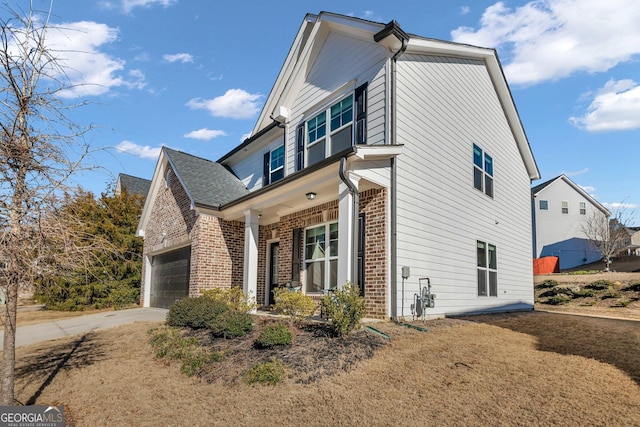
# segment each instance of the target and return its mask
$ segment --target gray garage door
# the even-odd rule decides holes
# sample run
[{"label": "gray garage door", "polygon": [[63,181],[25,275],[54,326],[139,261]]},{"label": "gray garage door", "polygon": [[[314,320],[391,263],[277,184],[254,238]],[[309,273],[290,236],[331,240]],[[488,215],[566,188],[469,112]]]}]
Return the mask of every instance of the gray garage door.
[{"label": "gray garage door", "polygon": [[169,308],[174,302],[188,296],[189,286],[190,257],[191,251],[191,247],[186,247],[178,250],[154,256],[151,263],[151,281],[150,304],[153,307]]}]

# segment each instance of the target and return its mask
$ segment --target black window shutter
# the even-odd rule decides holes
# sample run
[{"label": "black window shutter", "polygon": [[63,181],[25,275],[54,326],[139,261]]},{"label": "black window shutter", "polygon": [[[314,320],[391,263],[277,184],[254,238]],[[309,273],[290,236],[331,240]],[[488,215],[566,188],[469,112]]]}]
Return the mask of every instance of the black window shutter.
[{"label": "black window shutter", "polygon": [[301,249],[302,237],[302,228],[293,229],[292,244],[292,271],[291,278],[292,282],[300,282],[301,261],[302,263],[301,257],[302,253]]},{"label": "black window shutter", "polygon": [[367,131],[366,127],[367,111],[367,93],[368,83],[366,83],[356,88],[355,93],[356,114],[355,139],[356,144],[367,144]]},{"label": "black window shutter", "polygon": [[295,166],[297,171],[303,169],[304,165],[304,128],[305,124],[301,122],[301,124],[297,126],[296,133],[296,162]]},{"label": "black window shutter", "polygon": [[269,185],[270,181],[270,152],[268,152],[264,154],[263,167],[263,183],[262,181],[263,186]]}]

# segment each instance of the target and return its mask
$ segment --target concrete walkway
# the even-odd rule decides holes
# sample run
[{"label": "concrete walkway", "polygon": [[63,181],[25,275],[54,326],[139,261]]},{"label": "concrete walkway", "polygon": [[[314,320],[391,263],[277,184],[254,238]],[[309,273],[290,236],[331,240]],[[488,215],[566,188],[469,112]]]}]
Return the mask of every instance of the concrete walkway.
[{"label": "concrete walkway", "polygon": [[[18,327],[16,335],[16,347],[24,346],[46,341],[58,339],[125,324],[141,321],[159,322],[164,321],[168,310],[157,308],[137,308],[131,309],[104,312],[47,322],[39,324]],[[3,334],[0,333],[0,349],[3,343]]]}]

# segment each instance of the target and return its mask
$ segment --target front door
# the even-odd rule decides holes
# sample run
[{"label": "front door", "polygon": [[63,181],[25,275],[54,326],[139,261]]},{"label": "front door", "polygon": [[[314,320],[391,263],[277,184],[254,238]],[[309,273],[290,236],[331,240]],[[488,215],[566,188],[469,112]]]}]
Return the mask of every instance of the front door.
[{"label": "front door", "polygon": [[267,286],[268,296],[269,294],[269,305],[273,305],[275,303],[273,290],[277,287],[278,283],[278,272],[279,250],[279,242],[273,242],[269,244],[269,274]]}]

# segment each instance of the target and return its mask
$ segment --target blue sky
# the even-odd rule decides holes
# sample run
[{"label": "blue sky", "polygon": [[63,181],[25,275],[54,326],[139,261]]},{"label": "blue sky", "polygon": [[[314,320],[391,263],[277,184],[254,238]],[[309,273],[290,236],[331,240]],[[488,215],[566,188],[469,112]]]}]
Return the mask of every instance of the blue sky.
[{"label": "blue sky", "polygon": [[[634,0],[453,1],[449,0],[384,1],[282,0],[277,2],[253,1],[157,0],[66,0],[54,2],[52,23],[59,30],[51,33],[50,41],[65,48],[64,59],[74,83],[85,83],[76,91],[63,94],[69,102],[90,101],[89,105],[75,111],[72,117],[78,124],[97,126],[87,138],[93,147],[110,147],[94,155],[93,161],[112,173],[86,174],[78,180],[84,188],[99,194],[120,172],[151,179],[161,145],[167,146],[215,161],[242,141],[252,129],[306,13],[328,11],[386,23],[395,18],[406,32],[422,36],[496,48],[543,178],[534,185],[563,173],[612,210],[624,202],[628,213],[640,212],[640,2]],[[49,1],[34,0],[35,8],[48,8]],[[13,2],[26,8],[27,1]]]}]

